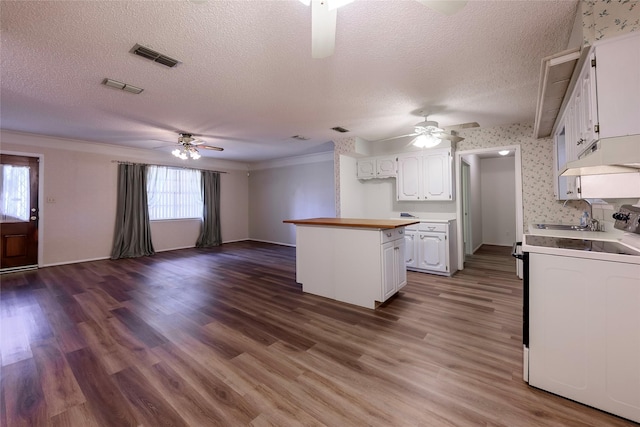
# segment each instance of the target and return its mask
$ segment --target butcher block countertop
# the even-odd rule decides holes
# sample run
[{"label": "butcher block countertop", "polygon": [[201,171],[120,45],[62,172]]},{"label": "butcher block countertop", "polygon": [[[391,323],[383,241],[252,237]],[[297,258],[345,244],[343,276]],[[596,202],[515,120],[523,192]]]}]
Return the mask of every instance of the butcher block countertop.
[{"label": "butcher block countertop", "polygon": [[382,219],[339,218],[310,218],[308,219],[297,219],[285,220],[282,222],[298,225],[310,225],[336,227],[362,228],[381,229],[389,229],[403,227],[421,222],[418,220]]}]

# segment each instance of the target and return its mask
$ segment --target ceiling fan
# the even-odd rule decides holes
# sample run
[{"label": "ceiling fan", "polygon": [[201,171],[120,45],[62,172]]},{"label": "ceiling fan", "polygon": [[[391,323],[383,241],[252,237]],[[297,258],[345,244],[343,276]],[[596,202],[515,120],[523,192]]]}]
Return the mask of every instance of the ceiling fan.
[{"label": "ceiling fan", "polygon": [[[335,48],[336,20],[338,8],[352,2],[354,0],[299,0],[307,6],[311,5],[312,11],[312,57],[318,59],[324,58],[333,55]],[[467,1],[457,0],[415,0],[428,7],[445,15],[452,15],[458,12],[466,5]]]},{"label": "ceiling fan", "polygon": [[198,149],[203,149],[219,151],[223,151],[223,148],[214,146],[206,145],[205,141],[195,138],[193,134],[189,133],[180,132],[177,143],[178,147],[173,150],[172,154],[180,159],[185,160],[190,157],[191,159],[198,160],[201,156]]},{"label": "ceiling fan", "polygon": [[428,116],[424,116],[424,120],[414,125],[414,133],[383,139],[376,142],[380,142],[413,136],[417,137],[411,142],[416,146],[420,148],[431,148],[437,146],[441,141],[446,139],[455,144],[465,139],[457,135],[457,131],[464,129],[475,128],[481,126],[476,122],[471,122],[445,127],[440,127],[437,121],[428,120]]}]

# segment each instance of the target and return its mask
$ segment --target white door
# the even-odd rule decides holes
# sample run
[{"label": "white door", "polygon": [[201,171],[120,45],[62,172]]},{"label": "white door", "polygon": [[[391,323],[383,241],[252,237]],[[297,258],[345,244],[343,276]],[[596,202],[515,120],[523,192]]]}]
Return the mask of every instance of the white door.
[{"label": "white door", "polygon": [[424,196],[426,200],[452,200],[451,187],[451,158],[448,151],[441,152],[425,152],[423,156],[423,162]]},{"label": "white door", "polygon": [[440,233],[418,232],[418,247],[418,267],[424,269],[447,272],[446,263],[446,252],[447,244],[444,233]]},{"label": "white door", "polygon": [[422,163],[422,154],[407,153],[405,154],[398,155],[398,167],[396,184],[397,186],[397,200],[420,200],[420,187]]}]

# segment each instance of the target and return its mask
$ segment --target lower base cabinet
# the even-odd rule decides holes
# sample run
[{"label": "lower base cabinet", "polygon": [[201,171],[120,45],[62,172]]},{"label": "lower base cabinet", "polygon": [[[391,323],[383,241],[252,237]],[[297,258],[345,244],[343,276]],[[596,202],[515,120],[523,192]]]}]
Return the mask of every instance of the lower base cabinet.
[{"label": "lower base cabinet", "polygon": [[422,222],[416,225],[408,227],[405,232],[405,267],[410,270],[445,275],[452,275],[457,269],[457,260],[455,248],[455,220],[443,223]]}]

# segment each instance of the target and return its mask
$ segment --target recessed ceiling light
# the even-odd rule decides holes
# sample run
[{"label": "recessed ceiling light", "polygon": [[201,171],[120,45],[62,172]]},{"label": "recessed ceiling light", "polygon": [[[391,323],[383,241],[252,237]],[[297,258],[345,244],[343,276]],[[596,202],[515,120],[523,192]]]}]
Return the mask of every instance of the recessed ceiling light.
[{"label": "recessed ceiling light", "polygon": [[498,152],[499,155],[504,156],[508,155],[510,151],[508,150],[502,150]]}]

